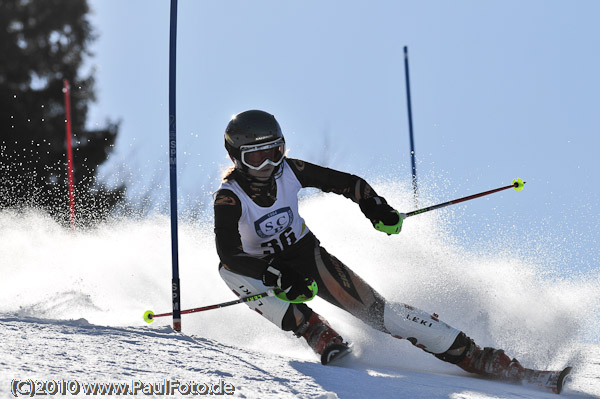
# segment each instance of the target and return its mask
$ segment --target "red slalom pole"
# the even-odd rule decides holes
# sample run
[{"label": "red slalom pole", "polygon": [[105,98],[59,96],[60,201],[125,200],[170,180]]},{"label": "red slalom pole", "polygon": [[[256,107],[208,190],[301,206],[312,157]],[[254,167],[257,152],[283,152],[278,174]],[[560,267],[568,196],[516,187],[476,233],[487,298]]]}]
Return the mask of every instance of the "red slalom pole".
[{"label": "red slalom pole", "polygon": [[512,184],[502,187],[491,190],[468,196],[457,199],[428,207],[409,212],[404,215],[405,218],[441,208],[451,205],[456,204],[477,198],[491,194],[508,189],[513,188],[517,191],[521,191],[525,183],[520,179],[514,179]]},{"label": "red slalom pole", "polygon": [[71,121],[70,98],[70,88],[69,81],[65,79],[63,91],[65,95],[66,123],[66,144],[67,150],[68,170],[69,192],[70,221],[71,229],[75,231],[75,217],[74,194],[73,160],[72,143]]}]

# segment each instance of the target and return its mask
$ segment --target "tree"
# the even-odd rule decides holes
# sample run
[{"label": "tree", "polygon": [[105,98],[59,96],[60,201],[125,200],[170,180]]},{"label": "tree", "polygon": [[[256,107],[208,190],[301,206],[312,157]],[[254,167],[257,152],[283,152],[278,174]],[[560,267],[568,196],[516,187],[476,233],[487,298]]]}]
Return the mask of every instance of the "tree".
[{"label": "tree", "polygon": [[124,196],[125,186],[110,189],[96,180],[98,168],[109,156],[118,133],[118,123],[110,122],[100,130],[85,130],[85,124],[89,103],[95,100],[93,75],[79,76],[84,57],[91,55],[87,47],[96,38],[87,17],[89,8],[86,0],[0,0],[0,208],[21,208],[31,206],[45,210],[59,220],[66,221],[69,212],[63,79],[71,81],[71,102],[76,208],[79,221],[85,223],[105,217]]}]

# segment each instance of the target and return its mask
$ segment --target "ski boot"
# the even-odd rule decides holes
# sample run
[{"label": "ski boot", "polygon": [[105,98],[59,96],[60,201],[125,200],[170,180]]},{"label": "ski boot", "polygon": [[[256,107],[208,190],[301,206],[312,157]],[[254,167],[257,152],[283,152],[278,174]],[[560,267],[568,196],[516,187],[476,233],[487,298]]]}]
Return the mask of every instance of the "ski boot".
[{"label": "ski boot", "polygon": [[516,359],[511,359],[505,354],[503,350],[496,349],[489,347],[481,348],[473,343],[469,349],[464,359],[457,365],[466,371],[491,378],[509,381],[520,382],[524,377],[525,370]]},{"label": "ski boot", "polygon": [[314,311],[308,320],[295,330],[296,337],[304,337],[309,346],[313,349],[314,352],[321,356],[321,363],[325,365],[333,361],[342,357],[350,352],[350,347],[336,331],[332,329],[328,322]]}]

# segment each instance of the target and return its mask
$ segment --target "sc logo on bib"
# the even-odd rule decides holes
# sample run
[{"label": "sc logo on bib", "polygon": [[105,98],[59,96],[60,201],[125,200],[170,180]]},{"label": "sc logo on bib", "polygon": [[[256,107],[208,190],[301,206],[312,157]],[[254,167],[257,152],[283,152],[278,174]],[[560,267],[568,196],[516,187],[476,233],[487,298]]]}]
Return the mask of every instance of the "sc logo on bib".
[{"label": "sc logo on bib", "polygon": [[269,213],[254,222],[255,231],[260,238],[268,238],[285,229],[292,224],[294,216],[290,207],[285,207]]}]

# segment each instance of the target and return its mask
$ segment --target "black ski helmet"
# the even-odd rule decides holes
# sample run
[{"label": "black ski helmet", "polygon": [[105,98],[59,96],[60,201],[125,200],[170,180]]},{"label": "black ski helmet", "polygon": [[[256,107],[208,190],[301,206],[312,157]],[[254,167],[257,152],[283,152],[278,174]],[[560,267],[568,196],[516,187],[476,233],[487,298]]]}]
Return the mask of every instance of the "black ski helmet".
[{"label": "black ski helmet", "polygon": [[274,141],[280,139],[285,142],[283,134],[279,124],[273,115],[263,111],[257,110],[249,110],[234,115],[227,126],[225,133],[225,147],[230,155],[235,159],[240,160],[241,154],[240,147],[250,145],[260,144]]},{"label": "black ski helmet", "polygon": [[266,163],[276,166],[271,177],[281,172],[281,166],[285,153],[285,140],[279,124],[273,115],[259,110],[248,110],[233,116],[225,131],[225,147],[232,158],[236,168],[252,179],[253,172],[249,169],[260,170]]}]

